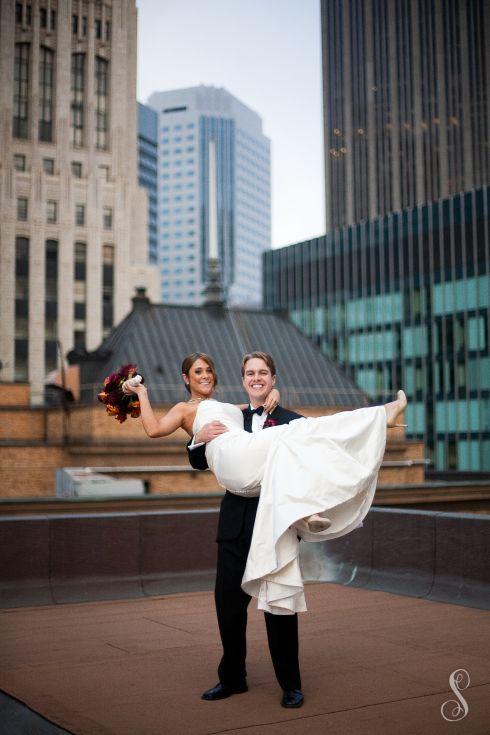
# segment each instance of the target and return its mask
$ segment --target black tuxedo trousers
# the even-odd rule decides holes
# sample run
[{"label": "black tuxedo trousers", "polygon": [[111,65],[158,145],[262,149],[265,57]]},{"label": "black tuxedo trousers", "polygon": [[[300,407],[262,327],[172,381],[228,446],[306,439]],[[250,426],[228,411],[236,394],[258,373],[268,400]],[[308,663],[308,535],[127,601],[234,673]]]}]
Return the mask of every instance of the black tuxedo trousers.
[{"label": "black tuxedo trousers", "polygon": [[[221,504],[217,538],[218,548],[217,571],[215,590],[215,599],[217,616],[223,649],[223,655],[218,668],[219,679],[222,684],[240,688],[246,681],[246,640],[247,610],[251,597],[242,590],[241,585],[250,546],[259,498],[248,498],[231,494],[227,491]],[[301,683],[298,656],[298,615],[274,615],[264,612],[269,648],[277,680],[283,690],[301,689]],[[246,422],[244,427],[250,430]]]}]

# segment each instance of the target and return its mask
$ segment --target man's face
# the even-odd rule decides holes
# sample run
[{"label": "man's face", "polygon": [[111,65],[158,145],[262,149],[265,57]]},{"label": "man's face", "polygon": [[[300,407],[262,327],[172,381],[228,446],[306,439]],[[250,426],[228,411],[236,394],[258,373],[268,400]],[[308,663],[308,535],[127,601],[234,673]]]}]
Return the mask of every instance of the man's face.
[{"label": "man's face", "polygon": [[243,385],[249,397],[252,407],[255,408],[261,405],[275,384],[275,379],[265,361],[259,358],[251,358],[245,365]]}]

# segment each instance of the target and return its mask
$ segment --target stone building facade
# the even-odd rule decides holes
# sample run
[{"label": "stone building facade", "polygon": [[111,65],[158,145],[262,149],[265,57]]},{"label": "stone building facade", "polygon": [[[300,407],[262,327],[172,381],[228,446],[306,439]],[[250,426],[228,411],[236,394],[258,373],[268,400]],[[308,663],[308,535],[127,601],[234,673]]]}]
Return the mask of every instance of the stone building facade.
[{"label": "stone building facade", "polygon": [[60,357],[76,346],[92,350],[129,310],[135,286],[145,286],[150,295],[157,297],[158,279],[156,269],[148,264],[146,228],[146,193],[137,184],[136,54],[137,38],[137,12],[134,0],[81,0],[33,0],[18,2],[3,0],[0,5],[0,273],[0,339],[1,381],[30,382],[32,404],[43,403],[45,375],[59,366]]}]

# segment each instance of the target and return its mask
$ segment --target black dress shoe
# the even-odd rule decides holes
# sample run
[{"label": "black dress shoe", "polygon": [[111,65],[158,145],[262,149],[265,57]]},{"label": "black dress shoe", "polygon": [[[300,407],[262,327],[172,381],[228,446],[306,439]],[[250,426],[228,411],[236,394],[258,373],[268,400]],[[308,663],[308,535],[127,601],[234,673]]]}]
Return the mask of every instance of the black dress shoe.
[{"label": "black dress shoe", "polygon": [[288,708],[297,708],[302,706],[304,702],[304,696],[301,690],[297,689],[292,690],[284,690],[283,696],[281,702],[281,706]]},{"label": "black dress shoe", "polygon": [[231,687],[218,683],[212,688],[206,691],[202,694],[201,699],[209,701],[213,701],[223,699],[231,696],[234,694],[243,693],[248,691],[248,687],[245,683],[242,687]]}]

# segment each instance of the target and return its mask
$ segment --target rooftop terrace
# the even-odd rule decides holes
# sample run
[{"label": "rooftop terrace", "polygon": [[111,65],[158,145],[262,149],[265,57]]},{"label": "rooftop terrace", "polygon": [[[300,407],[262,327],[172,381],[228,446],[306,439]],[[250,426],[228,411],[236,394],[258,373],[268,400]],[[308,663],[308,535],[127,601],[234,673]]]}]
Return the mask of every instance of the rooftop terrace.
[{"label": "rooftop terrace", "polygon": [[[267,650],[264,620],[252,601],[249,610],[248,692],[219,702],[201,701],[202,691],[217,682],[216,670],[220,649],[212,592],[208,591],[131,600],[60,605],[0,611],[1,640],[0,688],[69,732],[79,735],[201,735],[215,734],[226,735],[326,735],[403,735],[426,734],[488,735],[490,716],[490,616],[484,610],[330,583],[314,583],[307,586],[308,613],[300,615],[300,655],[305,703],[300,710],[285,710],[279,706],[280,695]],[[449,676],[458,669],[467,670],[471,684],[461,693],[469,709],[461,721],[447,722],[440,713],[443,703],[456,698],[449,685]],[[37,729],[21,729],[21,719],[9,730],[9,715],[13,723],[14,712],[5,707],[1,735],[47,734],[60,732],[55,726],[38,719]],[[451,708],[448,703],[443,710],[449,717]]]}]

